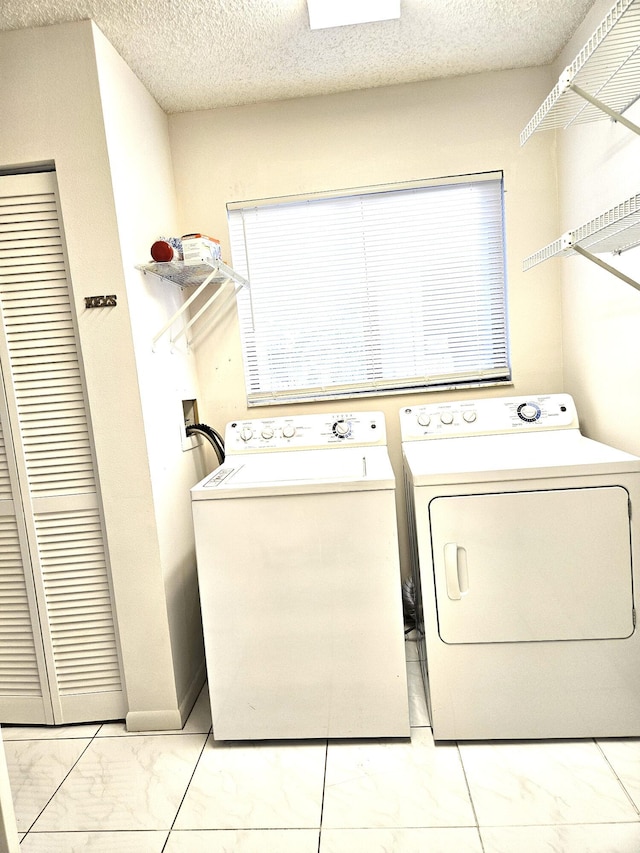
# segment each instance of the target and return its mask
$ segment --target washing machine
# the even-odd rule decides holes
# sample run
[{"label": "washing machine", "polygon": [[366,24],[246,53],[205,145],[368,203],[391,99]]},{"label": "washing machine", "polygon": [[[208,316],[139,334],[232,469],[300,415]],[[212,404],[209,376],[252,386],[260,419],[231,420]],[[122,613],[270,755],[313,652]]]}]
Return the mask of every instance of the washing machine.
[{"label": "washing machine", "polygon": [[409,727],[403,618],[395,498],[395,479],[387,451],[384,415],[378,411],[239,420],[228,424],[225,431],[226,462],[191,490],[200,593],[214,737],[220,740],[330,738],[408,737]]},{"label": "washing machine", "polygon": [[640,458],[582,436],[574,402],[568,394],[442,402],[400,410],[404,475],[416,601],[419,655],[435,740],[611,737],[640,735],[640,638],[636,629],[640,503]]}]

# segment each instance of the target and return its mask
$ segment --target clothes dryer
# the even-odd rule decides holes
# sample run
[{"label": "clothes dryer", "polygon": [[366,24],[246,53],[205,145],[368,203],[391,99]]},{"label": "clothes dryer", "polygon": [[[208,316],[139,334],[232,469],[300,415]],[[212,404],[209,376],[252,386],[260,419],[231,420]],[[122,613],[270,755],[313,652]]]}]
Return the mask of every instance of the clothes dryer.
[{"label": "clothes dryer", "polygon": [[640,638],[635,626],[638,577],[640,490],[640,458],[582,436],[572,397],[563,395],[485,399],[403,408],[400,413],[405,481],[419,629],[419,653],[434,736],[437,740],[640,736]]},{"label": "clothes dryer", "polygon": [[225,433],[226,462],[191,490],[206,657],[215,739],[407,737],[409,733],[408,705],[395,498],[395,481],[387,450],[384,415],[377,412],[244,419],[228,424]]}]

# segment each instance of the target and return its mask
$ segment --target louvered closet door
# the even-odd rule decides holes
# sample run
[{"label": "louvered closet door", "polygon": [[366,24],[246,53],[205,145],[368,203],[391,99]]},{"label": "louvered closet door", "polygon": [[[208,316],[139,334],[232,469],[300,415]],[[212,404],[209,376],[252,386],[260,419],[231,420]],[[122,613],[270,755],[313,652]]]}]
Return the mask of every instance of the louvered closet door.
[{"label": "louvered closet door", "polygon": [[[96,479],[91,435],[73,312],[67,278],[63,239],[58,214],[55,173],[0,177],[0,365],[2,369],[4,406],[0,408],[4,440],[0,463],[0,534],[7,543],[6,558],[0,556],[0,632],[8,631],[11,641],[0,651],[0,722],[74,722],[124,717],[125,707],[106,548]],[[41,709],[38,720],[24,717],[29,698]]]},{"label": "louvered closet door", "polygon": [[51,722],[53,718],[48,686],[44,654],[40,634],[26,533],[20,508],[20,499],[16,487],[17,481],[6,407],[3,384],[0,380],[0,721],[5,722]]}]

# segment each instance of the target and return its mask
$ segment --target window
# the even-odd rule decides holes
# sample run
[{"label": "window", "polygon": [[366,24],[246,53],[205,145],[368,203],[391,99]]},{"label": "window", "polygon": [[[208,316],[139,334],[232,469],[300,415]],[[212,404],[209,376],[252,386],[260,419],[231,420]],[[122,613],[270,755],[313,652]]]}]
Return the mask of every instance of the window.
[{"label": "window", "polygon": [[510,379],[506,314],[502,173],[493,173],[429,182],[313,196],[228,204],[228,215],[234,269],[250,280],[250,292],[241,291],[238,298],[248,404],[255,405],[421,391],[503,382]]}]

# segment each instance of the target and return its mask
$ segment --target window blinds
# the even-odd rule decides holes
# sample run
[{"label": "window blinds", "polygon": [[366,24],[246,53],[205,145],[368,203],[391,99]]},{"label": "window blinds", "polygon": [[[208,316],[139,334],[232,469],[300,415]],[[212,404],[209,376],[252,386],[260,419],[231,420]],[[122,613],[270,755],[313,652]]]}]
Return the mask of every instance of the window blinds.
[{"label": "window blinds", "polygon": [[271,202],[229,205],[229,224],[234,268],[250,281],[251,294],[240,292],[238,299],[248,403],[254,405],[412,391],[509,380],[504,257],[502,175],[494,173],[420,186]]}]

